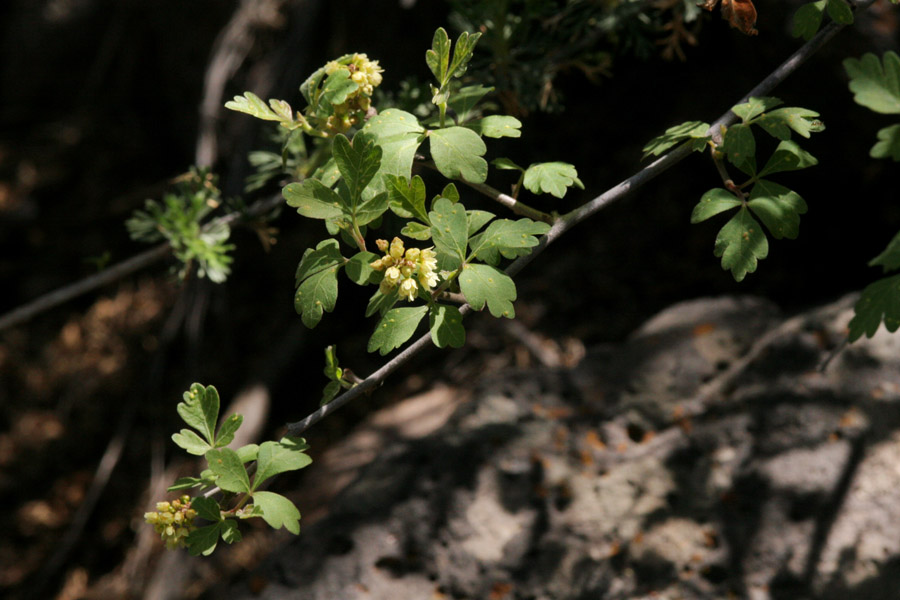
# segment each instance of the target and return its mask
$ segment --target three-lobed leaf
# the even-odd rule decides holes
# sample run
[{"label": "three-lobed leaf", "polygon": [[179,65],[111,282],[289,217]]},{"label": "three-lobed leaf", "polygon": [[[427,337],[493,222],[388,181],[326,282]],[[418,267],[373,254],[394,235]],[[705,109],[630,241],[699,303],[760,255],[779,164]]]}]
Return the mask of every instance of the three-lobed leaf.
[{"label": "three-lobed leaf", "polygon": [[887,330],[893,333],[900,327],[900,273],[879,280],[867,286],[863,291],[854,308],[855,313],[849,324],[848,338],[851,343],[864,335],[870,338],[875,334],[882,322]]},{"label": "three-lobed leaf", "polygon": [[[226,102],[225,108],[250,115],[263,120],[278,121],[286,120],[283,114],[277,113],[259,97],[251,92],[245,92],[243,96],[235,96],[233,100]],[[291,119],[290,108],[288,105],[288,115],[287,120]]]},{"label": "three-lobed leaf", "polygon": [[723,141],[722,149],[727,155],[728,161],[747,174],[754,174],[756,169],[756,163],[755,159],[756,145],[754,136],[751,130],[751,126],[747,124],[736,124],[728,128],[725,134]]},{"label": "three-lobed leaf", "polygon": [[869,266],[874,266],[878,265],[882,266],[884,273],[895,270],[900,269],[900,233],[897,233],[892,239],[883,251],[869,262]]},{"label": "three-lobed leaf", "polygon": [[305,452],[309,447],[303,438],[284,437],[278,442],[265,442],[260,445],[257,457],[257,468],[253,483],[252,490],[257,490],[264,481],[273,476],[284,472],[301,469],[309,465],[313,461]]},{"label": "three-lobed leaf", "polygon": [[754,186],[747,204],[752,211],[766,226],[776,239],[796,239],[799,233],[800,215],[807,213],[807,206],[804,200],[795,192],[779,184],[761,178]]},{"label": "three-lobed leaf", "polygon": [[879,113],[888,114],[900,113],[900,56],[890,50],[883,55],[883,60],[879,61],[878,57],[871,53],[867,53],[860,59],[849,58],[844,60],[843,64],[850,78],[849,87],[854,94],[854,100],[859,104]]},{"label": "three-lobed leaf", "polygon": [[395,175],[410,178],[415,154],[421,142],[421,138],[425,131],[419,123],[416,117],[410,113],[397,109],[388,109],[369,119],[362,130],[373,137],[377,145],[381,147],[383,151],[380,168],[372,183],[372,187],[377,191],[386,190],[384,179],[385,175]]},{"label": "three-lobed leaf", "polygon": [[574,165],[561,162],[548,162],[546,163],[536,163],[529,166],[525,171],[523,179],[523,186],[534,194],[549,193],[558,198],[563,198],[568,188],[574,185],[580,189],[585,189],[578,176]]},{"label": "three-lobed leaf", "polygon": [[773,97],[750,97],[748,102],[732,107],[732,112],[737,116],[742,119],[743,125],[760,115],[784,103],[780,99]]},{"label": "three-lobed leaf", "polygon": [[218,392],[214,386],[204,386],[199,383],[194,383],[183,395],[183,401],[178,404],[176,408],[179,415],[188,425],[199,431],[211,447],[215,445],[215,428],[218,417],[220,402]]},{"label": "three-lobed leaf", "polygon": [[877,134],[878,142],[874,145],[870,151],[870,156],[874,158],[891,158],[895,161],[900,161],[900,123],[880,129]]},{"label": "three-lobed leaf", "polygon": [[377,146],[373,137],[364,133],[357,133],[354,137],[352,144],[342,133],[336,136],[333,143],[333,156],[344,182],[348,189],[351,202],[354,207],[362,195],[363,191],[379,170],[381,163],[382,151],[381,147]]},{"label": "three-lobed leaf", "polygon": [[817,159],[801,148],[794,141],[786,140],[779,143],[772,155],[763,168],[759,173],[759,178],[773,173],[798,170],[810,167],[818,164]]},{"label": "three-lobed leaf", "polygon": [[371,263],[381,257],[371,252],[361,251],[349,259],[345,267],[345,272],[350,279],[352,281],[358,285],[367,285],[377,283],[381,280],[381,273],[375,270],[371,267]]},{"label": "three-lobed leaf", "polygon": [[195,431],[188,429],[181,429],[179,433],[173,434],[171,438],[174,443],[190,454],[198,456],[204,455],[208,450],[212,449],[212,445],[202,439]]},{"label": "three-lobed leaf", "polygon": [[439,172],[446,177],[452,179],[461,179],[473,183],[483,183],[486,179],[489,166],[483,157],[486,151],[486,146],[480,136],[472,130],[465,127],[454,126],[441,129],[437,129],[429,131],[430,148],[432,157]]},{"label": "three-lobed leaf", "polygon": [[399,216],[408,219],[418,219],[424,223],[429,223],[426,205],[426,191],[424,182],[420,176],[416,175],[410,180],[403,176],[388,174],[385,178],[388,190],[390,207],[393,212]]},{"label": "three-lobed leaf", "polygon": [[251,491],[248,474],[240,457],[235,451],[228,448],[208,450],[205,456],[211,470],[216,476],[216,484],[222,489],[227,491],[241,493]]},{"label": "three-lobed leaf", "polygon": [[301,517],[299,510],[289,499],[282,495],[273,492],[263,491],[253,492],[254,505],[261,510],[263,520],[274,529],[278,529],[282,526],[293,534],[298,535],[300,531],[299,521]]},{"label": "three-lobed leaf", "polygon": [[805,41],[809,41],[818,31],[823,17],[827,0],[821,0],[808,3],[802,6],[795,12],[793,20],[792,35],[795,37],[802,37]]},{"label": "three-lobed leaf", "polygon": [[323,311],[331,312],[335,306],[338,294],[337,275],[339,269],[346,262],[340,253],[338,240],[328,239],[319,243],[315,250],[307,249],[297,269],[296,278],[297,289],[294,299],[295,310],[301,315],[304,324],[310,328],[315,327],[321,319]]},{"label": "three-lobed leaf", "polygon": [[669,128],[661,135],[650,140],[643,148],[643,159],[651,155],[658,156],[682,142],[690,140],[694,151],[701,150],[705,147],[708,139],[709,124],[701,121],[689,121]]},{"label": "three-lobed leaf", "polygon": [[517,295],[515,284],[510,277],[495,267],[489,265],[475,264],[465,264],[458,278],[461,290],[467,301],[475,310],[482,310],[486,303],[489,310],[494,317],[514,318],[515,314],[513,303]]},{"label": "three-lobed leaf", "polygon": [[340,216],[344,212],[345,204],[342,198],[334,191],[316,179],[309,178],[299,183],[291,183],[283,188],[282,194],[288,205],[296,208],[298,213],[304,217],[318,219],[332,219]]},{"label": "three-lobed leaf", "polygon": [[716,215],[741,205],[741,201],[731,192],[722,188],[715,188],[704,193],[697,205],[693,209],[691,217],[691,223],[696,224],[704,221]]},{"label": "three-lobed leaf", "polygon": [[491,265],[498,265],[501,254],[509,258],[520,254],[519,250],[535,247],[540,241],[534,236],[546,234],[551,227],[545,222],[536,222],[526,218],[515,221],[506,219],[492,221],[484,232],[473,237],[470,241],[470,252],[474,253],[476,257]]},{"label": "three-lobed leaf", "polygon": [[768,133],[779,140],[790,140],[792,130],[805,138],[809,138],[811,133],[819,132],[824,130],[824,124],[818,119],[819,113],[808,109],[797,107],[784,107],[769,112],[761,116],[756,122],[761,127]]},{"label": "three-lobed leaf", "polygon": [[746,207],[741,207],[735,216],[722,227],[715,241],[714,255],[722,258],[721,262],[723,269],[731,271],[734,278],[738,282],[743,280],[747,274],[755,271],[759,260],[764,259],[768,253],[768,241],[759,224],[753,217]]},{"label": "three-lobed leaf", "polygon": [[412,337],[422,319],[428,311],[428,305],[423,306],[395,308],[387,311],[377,325],[368,343],[367,352],[379,351],[382,356],[394,349],[399,347]]},{"label": "three-lobed leaf", "polygon": [[466,257],[466,251],[468,239],[468,220],[465,207],[459,203],[454,203],[445,198],[440,198],[433,204],[433,209],[429,214],[429,219],[431,223],[431,236],[437,251],[455,258],[461,263]]},{"label": "three-lobed leaf", "polygon": [[508,137],[515,138],[521,137],[521,129],[522,123],[514,117],[503,115],[490,115],[466,124],[465,126],[471,129],[479,135],[494,138]]},{"label": "three-lobed leaf", "polygon": [[443,348],[447,346],[457,348],[463,346],[465,342],[465,330],[462,324],[462,315],[457,307],[434,303],[429,314],[429,325],[431,337],[436,347]]}]

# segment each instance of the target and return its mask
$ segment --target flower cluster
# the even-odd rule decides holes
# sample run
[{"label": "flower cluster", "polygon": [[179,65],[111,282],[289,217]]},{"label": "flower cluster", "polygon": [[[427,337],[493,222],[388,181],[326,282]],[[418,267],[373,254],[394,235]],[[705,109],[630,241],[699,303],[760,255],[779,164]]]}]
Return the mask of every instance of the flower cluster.
[{"label": "flower cluster", "polygon": [[384,271],[384,277],[380,286],[380,291],[385,295],[397,287],[399,295],[409,301],[414,301],[419,285],[430,292],[438,283],[438,277],[435,271],[437,264],[436,253],[430,248],[425,249],[413,248],[405,249],[403,242],[400,238],[395,237],[389,244],[386,240],[380,239],[375,242],[380,250],[385,253],[383,257],[372,262],[371,267],[378,271]]},{"label": "flower cluster", "polygon": [[366,54],[352,54],[347,64],[335,61],[328,62],[325,67],[325,72],[327,76],[339,69],[347,69],[350,73],[350,78],[359,86],[356,91],[348,95],[346,101],[341,104],[333,106],[334,113],[327,119],[326,126],[331,132],[344,132],[359,123],[369,110],[371,105],[371,97],[375,89],[382,81],[382,70],[377,61],[370,61]]},{"label": "flower cluster", "polygon": [[197,515],[196,511],[190,508],[191,500],[187,494],[171,502],[160,502],[156,503],[157,512],[146,512],[144,516],[146,522],[152,524],[156,532],[160,534],[168,549],[173,549],[186,546],[186,539],[189,533],[195,529],[193,521]]}]

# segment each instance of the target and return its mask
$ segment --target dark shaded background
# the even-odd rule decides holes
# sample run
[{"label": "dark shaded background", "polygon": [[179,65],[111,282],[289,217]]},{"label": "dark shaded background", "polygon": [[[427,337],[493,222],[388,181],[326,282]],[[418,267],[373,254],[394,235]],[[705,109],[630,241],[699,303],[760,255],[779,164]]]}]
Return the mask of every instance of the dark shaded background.
[{"label": "dark shaded background", "polygon": [[[253,381],[264,381],[274,398],[268,438],[281,423],[301,417],[317,407],[324,345],[340,341],[341,361],[363,375],[381,363],[363,350],[372,324],[346,315],[365,304],[365,294],[343,287],[338,309],[346,311],[309,332],[292,310],[292,273],[303,250],[322,236],[321,224],[302,222],[287,210],[274,220],[279,242],[267,253],[253,229],[238,229],[232,277],[223,286],[195,280],[179,285],[162,264],[62,306],[0,336],[0,498],[5,510],[0,513],[0,593],[55,595],[54,589],[101,591],[104,575],[120,573],[148,502],[147,479],[173,449],[166,436],[176,427],[174,405],[193,380],[216,385],[226,400]],[[170,179],[194,164],[204,80],[214,45],[238,7],[237,1],[145,2],[102,0],[10,0],[0,5],[0,306],[0,313],[97,271],[88,259],[108,253],[114,263],[145,249],[129,239],[123,222],[147,197],[159,197]],[[897,164],[867,157],[878,129],[894,121],[853,104],[841,63],[845,57],[897,47],[897,9],[881,1],[774,92],[788,103],[819,110],[828,129],[804,144],[820,161],[819,167],[781,179],[799,191],[810,205],[797,241],[770,241],[770,256],[740,285],[721,269],[711,251],[720,220],[690,227],[689,212],[701,194],[719,183],[713,165],[696,155],[547,249],[520,277],[517,310],[527,328],[548,340],[578,339],[587,346],[620,339],[656,310],[681,299],[718,294],[763,294],[791,312],[860,288],[879,274],[865,265],[900,227],[896,187]],[[523,137],[513,143],[490,142],[489,149],[524,163],[558,159],[575,164],[587,190],[533,201],[541,209],[567,211],[639,170],[642,144],[671,125],[690,119],[713,121],[800,45],[789,36],[790,16],[799,2],[758,0],[760,36],[743,37],[717,16],[704,15],[698,46],[687,48],[684,63],[637,57],[623,49],[599,86],[588,83],[580,72],[562,72],[555,83],[565,99],[565,112],[523,116]],[[297,86],[311,71],[333,56],[360,50],[381,61],[388,91],[401,76],[427,76],[423,58],[435,27],[447,24],[447,4],[421,1],[407,10],[392,2],[291,0],[261,17],[247,56],[225,88],[223,100],[246,90],[298,102]],[[445,378],[465,376],[516,361],[507,329],[480,315],[472,318],[468,347],[448,354],[429,353],[383,392],[323,423],[310,435],[313,446],[326,444],[371,408]],[[238,194],[247,171],[246,152],[266,142],[255,120],[221,110],[217,116],[218,146],[214,164],[227,194]],[[51,561],[89,492],[96,466],[117,436],[127,442],[97,506],[58,564]],[[512,181],[496,171],[489,183],[506,190]],[[483,201],[464,190],[467,207]]]}]

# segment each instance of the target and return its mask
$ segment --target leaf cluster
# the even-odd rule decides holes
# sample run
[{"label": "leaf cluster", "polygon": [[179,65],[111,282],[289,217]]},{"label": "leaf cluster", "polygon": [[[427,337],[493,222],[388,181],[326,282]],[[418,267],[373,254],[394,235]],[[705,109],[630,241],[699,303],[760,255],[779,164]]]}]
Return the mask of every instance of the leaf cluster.
[{"label": "leaf cluster", "polygon": [[220,222],[203,223],[204,219],[221,204],[221,195],[216,185],[216,178],[205,170],[192,169],[189,173],[179,179],[173,191],[165,194],[160,202],[148,198],[143,210],[135,210],[125,224],[133,240],[151,243],[167,240],[181,264],[180,277],[185,278],[196,262],[198,275],[218,283],[224,282],[229,274],[232,257],[228,254],[235,246],[228,243],[230,229],[227,224]]},{"label": "leaf cluster", "polygon": [[794,15],[792,33],[793,37],[801,37],[808,42],[820,29],[824,14],[827,13],[833,22],[843,25],[848,25],[854,22],[853,10],[847,0],[818,0],[813,2],[809,2],[798,8]]},{"label": "leaf cluster", "polygon": [[[191,532],[187,538],[188,551],[193,555],[210,555],[220,539],[230,544],[241,539],[236,519],[260,517],[273,528],[285,527],[290,532],[298,535],[300,514],[295,505],[283,495],[259,489],[265,481],[278,474],[307,467],[312,460],[305,452],[309,447],[302,438],[286,437],[277,442],[269,441],[260,445],[250,444],[234,450],[228,447],[244,419],[239,415],[231,415],[223,421],[217,431],[220,403],[217,389],[196,383],[183,396],[183,401],[177,405],[178,414],[188,426],[172,436],[174,442],[190,454],[205,457],[208,467],[197,477],[179,478],[168,491],[176,491],[198,488],[202,491],[216,486],[227,493],[225,500],[235,499],[234,507],[225,509],[215,498],[200,496],[192,499],[191,506],[199,516],[210,523]],[[246,465],[256,460],[256,469],[251,478]]]}]

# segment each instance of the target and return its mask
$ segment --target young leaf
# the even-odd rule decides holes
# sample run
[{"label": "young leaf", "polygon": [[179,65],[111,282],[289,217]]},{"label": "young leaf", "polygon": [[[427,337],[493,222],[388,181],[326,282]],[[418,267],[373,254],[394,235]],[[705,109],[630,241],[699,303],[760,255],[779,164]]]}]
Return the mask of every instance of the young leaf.
[{"label": "young leaf", "polygon": [[339,216],[343,213],[344,201],[338,194],[318,180],[309,178],[300,183],[291,183],[283,188],[282,193],[288,205],[296,208],[298,213],[304,217],[318,219],[332,219]]},{"label": "young leaf", "polygon": [[468,303],[476,310],[481,310],[486,302],[492,315],[497,318],[504,317],[512,319],[516,314],[512,303],[516,298],[517,294],[514,282],[509,276],[493,266],[476,264],[466,264],[459,276],[460,288]]},{"label": "young leaf", "polygon": [[525,172],[523,182],[524,187],[535,194],[548,193],[558,198],[562,198],[570,186],[574,185],[581,189],[585,189],[577,175],[577,171],[573,165],[561,162],[532,163]]},{"label": "young leaf", "polygon": [[284,472],[301,469],[311,464],[312,460],[305,452],[309,447],[303,438],[294,438],[286,437],[277,442],[264,442],[260,446],[257,458],[257,470],[253,482],[252,490],[257,490],[264,481],[277,474]]},{"label": "young leaf", "polygon": [[351,202],[355,205],[362,195],[363,191],[378,171],[381,163],[382,149],[375,145],[374,139],[367,134],[357,133],[352,143],[341,133],[334,138],[333,149],[333,155],[344,182],[347,186]]},{"label": "young leaf", "polygon": [[794,15],[792,34],[795,37],[802,37],[805,41],[809,41],[817,32],[821,24],[822,18],[827,0],[819,0],[819,1],[807,3],[798,9]]},{"label": "young leaf", "polygon": [[505,219],[492,221],[484,232],[473,237],[470,241],[470,252],[483,261],[491,265],[498,265],[501,253],[509,258],[511,254],[518,255],[517,250],[531,248],[537,245],[540,241],[535,236],[545,234],[550,228],[549,224],[542,222],[536,222],[526,218],[515,221]]},{"label": "young leaf", "polygon": [[340,381],[330,381],[323,389],[323,394],[319,404],[321,407],[331,402],[337,395],[341,391],[342,387]]},{"label": "young leaf", "polygon": [[430,311],[429,320],[431,337],[433,342],[437,347],[442,348],[449,346],[456,348],[463,346],[465,342],[465,330],[462,324],[462,316],[458,308],[453,306],[443,305],[435,303]]},{"label": "young leaf", "polygon": [[476,233],[486,224],[492,220],[496,215],[487,211],[477,210],[466,210],[468,227],[467,228],[467,233],[469,237],[473,236]]},{"label": "young leaf", "polygon": [[193,431],[189,429],[182,429],[179,433],[173,434],[171,438],[174,443],[190,454],[198,456],[204,455],[206,451],[210,450],[212,446]]},{"label": "young leaf", "polygon": [[870,156],[874,158],[885,158],[889,157],[896,161],[900,161],[900,124],[883,128],[877,132],[878,141],[870,151]]},{"label": "young leaf", "polygon": [[818,119],[819,113],[801,107],[784,107],[764,114],[756,123],[772,136],[781,140],[790,140],[792,130],[805,138],[809,138],[811,133],[819,132],[824,130],[824,124]]},{"label": "young leaf", "polygon": [[743,280],[747,274],[755,271],[759,260],[764,259],[768,252],[768,242],[759,224],[751,215],[747,207],[741,207],[737,213],[720,231],[715,242],[714,255],[723,258],[721,262],[723,269],[731,271],[735,280],[739,282]]},{"label": "young leaf", "polygon": [[796,143],[787,140],[779,143],[773,154],[760,172],[758,177],[763,177],[769,174],[785,171],[790,171],[803,169],[818,164],[817,159],[810,154],[799,147]]},{"label": "young leaf", "polygon": [[693,210],[691,217],[691,223],[696,224],[706,220],[716,215],[741,205],[741,201],[732,193],[725,189],[721,188],[715,188],[703,194],[700,200]]},{"label": "young leaf", "polygon": [[878,57],[870,53],[865,54],[860,60],[849,58],[844,60],[843,64],[850,78],[849,87],[854,94],[854,100],[859,104],[879,113],[888,114],[900,113],[900,56],[890,50],[883,55],[883,64],[879,62]]},{"label": "young leaf", "polygon": [[745,124],[759,115],[776,107],[783,103],[780,99],[773,97],[751,97],[747,103],[734,106],[731,110],[737,116],[742,119],[743,124]]},{"label": "young leaf", "polygon": [[449,78],[447,75],[450,58],[450,40],[446,31],[440,26],[435,32],[432,43],[432,48],[426,51],[426,63],[436,79],[443,86]]},{"label": "young leaf", "polygon": [[[225,108],[250,115],[263,120],[276,121],[284,121],[284,117],[273,111],[261,98],[250,92],[245,92],[243,96],[235,96],[233,100],[226,102]],[[290,115],[287,120],[291,119]]]},{"label": "young leaf", "polygon": [[692,140],[694,151],[701,150],[706,146],[708,138],[707,133],[710,124],[700,121],[690,121],[668,128],[663,134],[652,139],[644,146],[642,159],[646,159],[650,155],[659,156],[674,146],[686,140]]},{"label": "young leaf", "polygon": [[291,533],[298,535],[300,530],[299,521],[301,517],[299,510],[288,498],[277,493],[265,491],[258,491],[253,494],[254,504],[262,510],[262,519],[275,530],[283,526]]},{"label": "young leaf", "polygon": [[344,103],[350,95],[358,90],[359,86],[351,77],[348,68],[339,68],[331,73],[326,79],[321,91],[320,102],[329,105],[338,105]]},{"label": "young leaf", "polygon": [[456,257],[461,261],[465,260],[468,235],[468,225],[465,207],[461,204],[452,202],[444,198],[440,198],[434,204],[433,209],[429,214],[429,218],[432,225],[431,230],[432,238],[438,251]]},{"label": "young leaf", "polygon": [[243,422],[243,416],[238,414],[233,414],[223,421],[220,427],[215,440],[215,447],[225,447],[233,441],[236,432]]},{"label": "young leaf", "polygon": [[307,249],[298,267],[296,274],[296,283],[298,287],[294,300],[295,310],[300,314],[305,325],[311,328],[318,324],[324,311],[331,312],[335,306],[338,292],[337,279],[337,271],[346,262],[340,253],[338,240],[328,239],[319,243],[315,250]]},{"label": "young leaf", "polygon": [[460,198],[459,193],[454,183],[450,182],[451,183],[446,184],[442,191],[440,195],[436,197],[432,200],[432,207],[438,198],[445,198],[449,200],[453,203],[459,202]]},{"label": "young leaf", "polygon": [[882,265],[884,273],[900,268],[900,233],[898,233],[891,240],[885,250],[869,262],[869,266]]},{"label": "young leaf", "polygon": [[371,267],[371,263],[380,257],[374,253],[368,252],[359,252],[350,259],[345,268],[345,272],[350,279],[352,281],[358,285],[367,285],[377,283],[381,280],[382,274]]},{"label": "young leaf", "polygon": [[426,195],[425,184],[420,176],[415,175],[410,182],[406,177],[389,174],[385,176],[390,200],[390,209],[399,216],[408,219],[416,218],[424,223],[429,224],[427,210],[425,205]]},{"label": "young leaf", "polygon": [[340,172],[333,157],[327,160],[325,164],[320,167],[312,174],[310,178],[321,181],[324,185],[330,188],[340,179]]},{"label": "young leaf", "polygon": [[479,135],[494,138],[508,137],[517,138],[521,137],[521,122],[514,117],[502,115],[491,115],[475,121],[470,122],[465,125]]},{"label": "young leaf", "polygon": [[480,136],[470,129],[455,126],[442,129],[436,129],[429,132],[431,155],[439,172],[447,178],[456,179],[462,179],[472,183],[483,183],[486,179],[488,168],[487,162],[482,158],[486,151],[486,147]]},{"label": "young leaf", "polygon": [[756,166],[755,159],[755,139],[749,125],[737,124],[728,128],[725,134],[722,149],[727,155],[728,160],[737,167],[748,174],[754,174]]},{"label": "young leaf", "polygon": [[827,11],[832,20],[839,24],[846,25],[852,24],[854,21],[853,13],[851,8],[845,0],[827,0]]},{"label": "young leaf", "polygon": [[368,343],[367,352],[373,352],[377,350],[382,356],[404,344],[415,332],[421,320],[428,311],[428,305],[423,306],[396,308],[387,311],[379,322]]},{"label": "young leaf", "polygon": [[766,226],[776,239],[788,238],[795,239],[799,233],[800,215],[807,213],[807,206],[804,200],[795,192],[779,184],[766,180],[761,179],[754,186],[751,192],[748,206],[752,211]]},{"label": "young leaf", "polygon": [[205,481],[201,478],[189,477],[183,477],[177,479],[173,485],[167,488],[167,492],[171,492],[184,490],[204,485]]},{"label": "young leaf", "polygon": [[525,169],[515,163],[510,159],[502,157],[501,158],[493,159],[490,164],[495,168],[499,170],[518,170],[524,173]]},{"label": "young leaf", "polygon": [[474,48],[482,34],[480,33],[471,33],[463,31],[457,39],[453,54],[453,58],[448,71],[449,77],[461,77],[465,73],[467,66],[473,55]]},{"label": "young leaf", "polygon": [[854,308],[855,316],[850,320],[848,338],[850,342],[854,342],[864,334],[871,339],[883,321],[887,330],[893,334],[900,326],[900,274],[881,279],[867,286],[862,293]]},{"label": "young leaf", "polygon": [[210,555],[215,549],[221,534],[221,521],[210,525],[202,527],[190,532],[186,539],[189,555],[194,556],[202,555],[206,556]]},{"label": "young leaf", "polygon": [[397,109],[387,109],[368,120],[362,130],[372,136],[383,151],[380,169],[372,184],[378,192],[385,189],[385,184],[382,180],[385,174],[396,175],[410,178],[412,166],[416,151],[421,143],[420,137],[425,131],[418,122],[415,116],[407,112]]},{"label": "young leaf", "polygon": [[493,91],[494,87],[485,87],[480,84],[461,88],[458,92],[454,93],[449,100],[448,105],[456,114],[459,123],[465,123],[470,117],[474,107],[485,95]]},{"label": "young leaf", "polygon": [[413,239],[424,241],[431,238],[431,227],[428,225],[414,221],[408,221],[401,231],[401,235]]},{"label": "young leaf", "polygon": [[359,204],[355,212],[356,220],[359,226],[365,225],[371,223],[382,216],[389,209],[389,197],[387,192],[382,192]]},{"label": "young leaf", "polygon": [[176,408],[178,413],[187,424],[200,432],[209,444],[213,447],[215,425],[218,417],[220,402],[217,390],[212,386],[205,387],[198,383],[193,383],[189,391],[183,393],[183,401],[178,404]]},{"label": "young leaf", "polygon": [[383,294],[380,290],[377,290],[370,299],[366,308],[365,317],[369,317],[375,314],[376,312],[383,316],[386,312],[392,308],[399,298],[397,292],[394,290],[387,294]]},{"label": "young leaf", "polygon": [[234,492],[250,492],[250,486],[247,472],[238,454],[229,448],[209,450],[205,456],[211,470],[217,476],[216,483],[223,490]]}]

